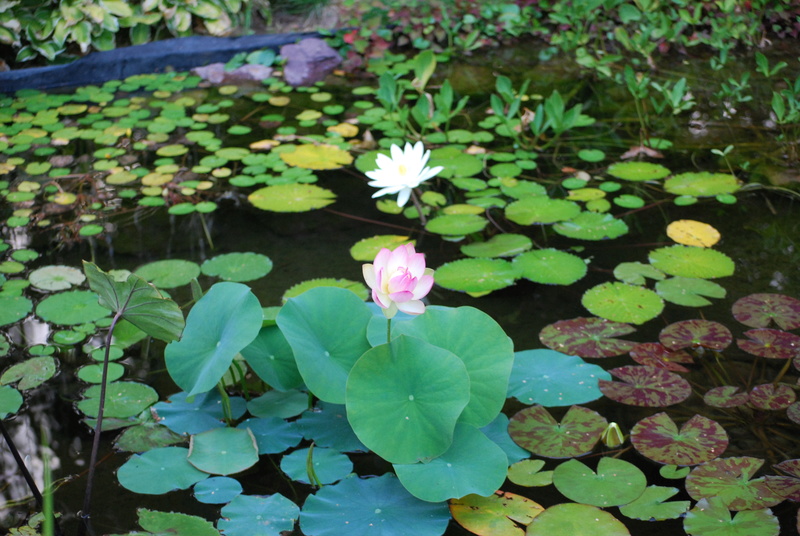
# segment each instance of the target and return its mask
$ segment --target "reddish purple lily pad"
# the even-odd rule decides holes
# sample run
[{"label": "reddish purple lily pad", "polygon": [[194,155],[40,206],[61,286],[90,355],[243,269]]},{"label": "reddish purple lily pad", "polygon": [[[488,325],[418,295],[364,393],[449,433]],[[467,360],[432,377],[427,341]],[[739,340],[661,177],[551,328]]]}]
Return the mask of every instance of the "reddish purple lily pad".
[{"label": "reddish purple lily pad", "polygon": [[624,404],[643,407],[663,407],[680,403],[691,395],[691,386],[686,380],[674,373],[663,369],[647,366],[624,366],[607,371],[621,381],[598,380],[598,387],[604,395],[611,399]]},{"label": "reddish purple lily pad", "polygon": [[704,402],[709,406],[721,408],[730,408],[744,405],[749,402],[749,394],[741,391],[739,387],[733,386],[720,386],[711,389],[706,392],[704,396]]},{"label": "reddish purple lily pad", "polygon": [[569,458],[584,455],[592,450],[608,424],[605,418],[593,411],[581,406],[572,406],[563,417],[561,423],[557,422],[543,406],[535,405],[523,409],[511,418],[508,429],[509,435],[521,447],[537,455],[550,458]]},{"label": "reddish purple lily pad", "polygon": [[540,333],[540,339],[543,344],[552,349],[568,355],[573,355],[585,358],[602,358],[620,355],[629,351],[635,344],[634,342],[613,338],[632,333],[636,330],[631,325],[594,317],[580,317],[573,319],[559,321],[543,328]]},{"label": "reddish purple lily pad", "polygon": [[800,459],[790,459],[773,465],[774,468],[789,476],[780,477],[789,481],[780,481],[776,479],[768,481],[769,487],[789,500],[796,502],[800,502]]},{"label": "reddish purple lily pad", "polygon": [[795,402],[788,407],[786,411],[787,418],[796,424],[800,424],[800,402]]},{"label": "reddish purple lily pad", "polygon": [[634,361],[641,365],[651,366],[664,369],[675,372],[689,372],[689,370],[680,363],[691,364],[694,362],[693,357],[684,351],[671,351],[660,343],[639,343],[630,350],[630,355]]},{"label": "reddish purple lily pad", "polygon": [[719,456],[724,452],[728,444],[728,437],[722,426],[717,422],[697,414],[682,425],[680,432],[676,425],[666,413],[662,412],[640,420],[631,431],[631,441],[635,449],[644,456],[656,462],[669,465],[694,465],[706,462]]},{"label": "reddish purple lily pad", "polygon": [[789,386],[785,384],[778,384],[769,383],[757,385],[750,390],[750,405],[758,409],[767,410],[779,410],[787,408],[796,400],[796,395],[793,389]]},{"label": "reddish purple lily pad", "polygon": [[675,322],[664,328],[659,335],[659,341],[668,349],[674,351],[686,348],[693,348],[700,347],[720,351],[730,345],[733,339],[731,332],[722,324],[711,321],[698,319]]},{"label": "reddish purple lily pad", "polygon": [[685,484],[686,490],[694,500],[716,497],[720,498],[729,510],[737,511],[746,510],[754,510],[771,507],[783,501],[784,497],[770,488],[768,482],[771,477],[752,478],[764,463],[762,459],[750,457],[732,457],[712,460],[693,469],[686,479]]},{"label": "reddish purple lily pad", "polygon": [[740,339],[737,340],[737,345],[744,351],[757,356],[775,359],[790,359],[796,357],[800,348],[800,336],[780,330],[774,329],[760,328],[746,331],[744,334],[750,340]]},{"label": "reddish purple lily pad", "polygon": [[765,293],[757,293],[742,298],[736,301],[732,307],[733,316],[738,321],[750,327],[761,328],[768,327],[773,320],[783,330],[791,330],[800,327],[800,300],[785,295]]}]

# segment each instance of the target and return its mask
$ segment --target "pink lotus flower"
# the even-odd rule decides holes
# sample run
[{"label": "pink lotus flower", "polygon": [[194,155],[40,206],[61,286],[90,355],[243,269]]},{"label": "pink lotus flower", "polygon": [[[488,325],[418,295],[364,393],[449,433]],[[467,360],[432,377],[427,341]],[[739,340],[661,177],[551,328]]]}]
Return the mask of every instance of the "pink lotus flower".
[{"label": "pink lotus flower", "polygon": [[434,281],[432,269],[426,267],[423,253],[416,253],[413,245],[407,244],[392,250],[384,248],[377,254],[373,264],[363,264],[363,271],[364,278],[367,284],[372,290],[372,298],[383,310],[384,315],[388,318],[392,318],[398,310],[413,315],[422,314],[425,310],[425,305],[420,301],[431,289]]}]

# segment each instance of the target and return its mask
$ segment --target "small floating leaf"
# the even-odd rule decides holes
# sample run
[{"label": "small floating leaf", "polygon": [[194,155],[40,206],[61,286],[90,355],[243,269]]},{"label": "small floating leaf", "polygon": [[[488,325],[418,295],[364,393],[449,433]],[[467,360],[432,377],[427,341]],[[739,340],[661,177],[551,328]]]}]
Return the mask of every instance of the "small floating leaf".
[{"label": "small floating leaf", "polygon": [[334,202],[336,198],[335,194],[331,191],[312,184],[278,184],[272,186],[268,186],[255,191],[248,196],[248,200],[256,207],[265,210],[276,212],[303,212],[324,207]]},{"label": "small floating leaf", "polygon": [[630,462],[611,457],[602,457],[599,461],[596,473],[583,463],[575,459],[569,460],[557,466],[553,475],[553,482],[558,491],[570,499],[578,503],[601,507],[618,506],[630,503],[643,493],[647,485],[646,477],[642,471]]},{"label": "small floating leaf", "polygon": [[519,272],[520,276],[536,283],[564,285],[570,285],[583,278],[587,272],[587,266],[585,261],[579,257],[570,253],[550,248],[522,253],[513,259],[513,265]]},{"label": "small floating leaf", "polygon": [[459,260],[444,264],[436,269],[436,283],[440,286],[452,290],[463,291],[475,295],[482,295],[512,285],[517,278],[518,272],[509,261],[498,259],[470,259]]},{"label": "small floating leaf", "polygon": [[686,515],[683,526],[687,534],[698,536],[778,536],[780,532],[780,526],[778,518],[768,509],[738,511],[732,518],[729,508],[722,499],[714,497],[700,499]]},{"label": "small floating leaf", "polygon": [[599,387],[605,396],[623,404],[642,407],[663,407],[673,405],[683,401],[691,395],[691,386],[686,380],[676,374],[663,369],[646,366],[624,366],[609,370],[610,373],[621,381],[611,381],[599,380]]},{"label": "small floating leaf", "polygon": [[54,291],[67,289],[74,285],[80,285],[85,279],[84,274],[78,269],[73,267],[52,265],[39,268],[31,272],[28,279],[33,286],[40,289]]},{"label": "small floating leaf", "polygon": [[188,284],[195,278],[200,275],[200,266],[193,262],[179,259],[167,259],[149,263],[137,268],[134,273],[159,288],[174,288]]},{"label": "small floating leaf", "polygon": [[334,145],[321,144],[321,145],[307,144],[296,146],[295,151],[284,151],[279,154],[283,161],[290,165],[308,169],[321,170],[338,169],[353,162],[353,158],[350,153]]},{"label": "small floating leaf", "polygon": [[744,351],[757,356],[775,359],[790,359],[796,357],[800,351],[800,336],[780,330],[764,328],[765,329],[750,329],[743,334],[750,340],[738,339],[736,344]]},{"label": "small floating leaf", "polygon": [[653,486],[648,486],[644,491],[640,497],[629,503],[620,507],[620,512],[627,517],[644,521],[660,521],[668,519],[676,519],[684,515],[691,505],[691,501],[668,501],[668,499],[678,493],[678,489],[673,487]]},{"label": "small floating leaf", "polygon": [[187,489],[196,483],[208,477],[208,474],[197,469],[188,462],[187,457],[190,449],[180,447],[164,447],[151,450],[141,454],[134,454],[117,470],[117,477],[121,485],[125,488],[136,493],[147,494],[163,494],[176,489]]},{"label": "small floating leaf", "polygon": [[708,406],[723,408],[729,408],[741,406],[749,402],[749,394],[745,392],[741,392],[739,387],[733,386],[719,386],[708,390],[704,396],[704,401]]},{"label": "small floating leaf", "polygon": [[79,290],[74,290],[51,295],[47,297],[36,306],[36,313],[40,318],[58,325],[70,325],[83,324],[96,321],[108,315],[110,311],[98,304],[98,295],[91,291]]},{"label": "small floating leaf", "polygon": [[508,396],[514,397],[524,404],[539,404],[549,407],[565,406],[590,402],[603,396],[598,387],[598,379],[610,380],[611,376],[599,366],[587,363],[579,357],[567,355],[548,349],[538,349],[516,352],[511,375],[509,379]]},{"label": "small floating leaf", "polygon": [[508,219],[520,225],[547,224],[572,219],[579,215],[581,208],[576,202],[560,199],[552,199],[543,195],[537,195],[524,197],[507,205],[505,209],[505,214]]},{"label": "small floating leaf", "polygon": [[585,292],[582,298],[582,304],[590,313],[609,320],[628,323],[641,324],[658,316],[664,308],[663,300],[654,292],[644,287],[618,282],[606,282],[592,288]]},{"label": "small floating leaf", "polygon": [[634,161],[636,162],[624,162],[612,164],[607,170],[607,173],[619,179],[638,182],[652,180],[657,180],[666,177],[671,173],[669,169],[659,164]]},{"label": "small floating leaf", "polygon": [[292,530],[299,515],[299,509],[297,505],[279,493],[266,496],[253,496],[240,494],[235,497],[226,505],[220,511],[221,518],[216,525],[226,536],[280,536]]},{"label": "small floating leaf", "polygon": [[0,378],[0,385],[6,385],[18,382],[17,388],[22,391],[35,388],[54,376],[57,370],[57,364],[55,359],[50,356],[37,356],[16,364],[5,370]]},{"label": "small floating leaf", "polygon": [[635,362],[641,365],[653,366],[657,368],[663,368],[675,372],[689,372],[689,370],[681,364],[690,364],[694,362],[693,357],[684,351],[671,351],[665,347],[660,343],[641,343],[630,349],[630,355]]},{"label": "small floating leaf", "polygon": [[575,355],[586,358],[610,357],[628,352],[635,344],[634,342],[613,338],[617,336],[633,333],[636,329],[629,325],[598,318],[576,318],[561,321],[551,324],[542,329],[539,336],[542,343],[550,348],[569,355]]},{"label": "small floating leaf", "polygon": [[673,420],[666,413],[662,412],[640,420],[631,431],[631,441],[635,449],[644,456],[659,463],[671,465],[696,465],[718,457],[723,454],[728,444],[728,437],[721,425],[714,421],[700,415],[696,415],[684,423],[679,430]]},{"label": "small floating leaf", "polygon": [[526,536],[630,536],[630,533],[623,523],[618,520],[611,514],[599,508],[587,504],[571,503],[562,503],[548,508],[533,520],[527,529]]},{"label": "small floating leaf", "polygon": [[553,458],[567,458],[581,456],[591,451],[599,440],[608,423],[605,418],[590,409],[579,406],[571,406],[559,424],[543,406],[537,405],[522,409],[510,419],[509,433],[515,443],[536,455]]},{"label": "small floating leaf", "polygon": [[677,243],[689,246],[704,247],[711,247],[717,243],[721,237],[719,231],[710,225],[694,220],[678,220],[670,223],[667,227],[667,235]]},{"label": "small floating leaf", "polygon": [[700,278],[707,279],[730,276],[734,273],[735,266],[733,260],[725,254],[714,250],[680,245],[657,248],[649,253],[649,261],[653,266],[670,275],[691,278]]},{"label": "small floating leaf", "polygon": [[664,189],[668,192],[680,196],[691,196],[695,197],[714,196],[722,194],[730,194],[736,192],[740,187],[740,183],[733,175],[721,173],[703,172],[689,172],[673,176],[664,182]]},{"label": "small floating leaf", "polygon": [[775,384],[769,383],[754,386],[749,393],[749,402],[752,407],[763,410],[770,410],[774,411],[788,408],[796,399],[796,395],[791,386],[784,384]]},{"label": "small floating leaf", "polygon": [[237,253],[239,252],[219,255],[207,260],[201,265],[200,269],[203,274],[212,276],[216,276],[226,281],[244,282],[254,280],[265,276],[272,270],[273,264],[269,257],[261,254],[251,252]]},{"label": "small floating leaf", "polygon": [[190,440],[189,453],[187,459],[193,466],[206,473],[221,475],[226,475],[238,473],[253,466],[258,460],[258,450],[255,437],[248,429],[222,427],[208,430],[192,436]]},{"label": "small floating leaf", "polygon": [[430,232],[443,235],[460,236],[478,232],[484,229],[488,224],[488,220],[476,214],[447,214],[435,217],[427,222],[425,229]]},{"label": "small floating leaf", "polygon": [[711,302],[703,297],[704,296],[715,298],[724,298],[727,292],[724,287],[714,282],[705,279],[678,277],[673,277],[668,279],[656,282],[655,289],[657,294],[667,301],[680,305],[693,307],[710,306]]},{"label": "small floating leaf", "polygon": [[485,242],[476,242],[461,246],[461,252],[465,255],[472,257],[496,258],[497,257],[512,257],[528,250],[532,247],[532,243],[531,239],[524,235],[509,233],[497,234]]},{"label": "small floating leaf", "polygon": [[567,221],[556,223],[553,227],[554,231],[563,236],[570,238],[589,240],[603,240],[616,238],[625,234],[628,232],[628,225],[623,221],[616,218],[610,214],[604,214],[592,212],[581,212],[579,215]]}]

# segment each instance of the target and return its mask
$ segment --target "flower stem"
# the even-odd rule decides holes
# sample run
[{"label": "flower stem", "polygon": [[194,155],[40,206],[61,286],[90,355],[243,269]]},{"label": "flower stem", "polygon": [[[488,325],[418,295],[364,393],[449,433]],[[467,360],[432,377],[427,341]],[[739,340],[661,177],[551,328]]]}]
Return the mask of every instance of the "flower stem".
[{"label": "flower stem", "polygon": [[422,225],[425,226],[427,222],[427,219],[423,211],[423,208],[419,199],[418,198],[414,189],[412,189],[410,197],[416,208]]},{"label": "flower stem", "polygon": [[387,319],[387,343],[390,343],[391,341],[391,318]]}]

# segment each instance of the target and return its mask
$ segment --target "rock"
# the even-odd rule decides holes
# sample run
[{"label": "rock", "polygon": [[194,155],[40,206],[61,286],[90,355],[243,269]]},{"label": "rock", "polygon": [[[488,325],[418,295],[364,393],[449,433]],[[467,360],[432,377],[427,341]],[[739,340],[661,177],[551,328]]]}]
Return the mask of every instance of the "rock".
[{"label": "rock", "polygon": [[306,38],[297,43],[281,46],[280,55],[287,60],[284,69],[284,78],[291,86],[307,86],[324,79],[329,74],[342,62],[341,58],[337,51],[328,45],[324,40],[317,38]]}]

